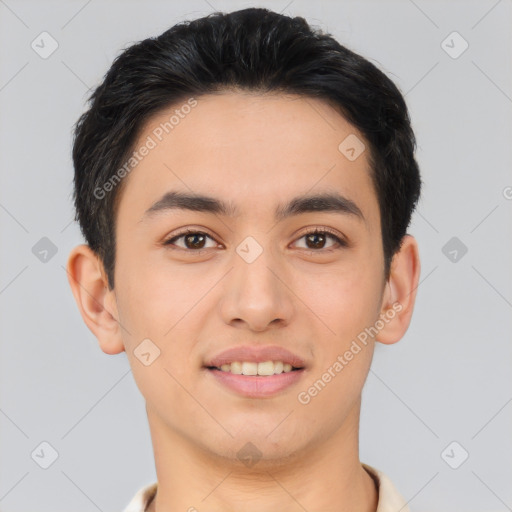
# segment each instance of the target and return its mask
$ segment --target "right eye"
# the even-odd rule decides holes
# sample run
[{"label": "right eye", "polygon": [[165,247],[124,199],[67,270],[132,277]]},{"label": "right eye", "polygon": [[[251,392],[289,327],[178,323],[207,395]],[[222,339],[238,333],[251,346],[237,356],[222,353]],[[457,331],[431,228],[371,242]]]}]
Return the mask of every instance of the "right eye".
[{"label": "right eye", "polygon": [[201,231],[195,230],[189,228],[179,233],[174,235],[163,242],[163,246],[169,246],[176,245],[176,241],[183,239],[184,246],[177,246],[178,249],[183,250],[189,252],[199,252],[204,249],[205,249],[204,244],[207,238],[214,239],[206,233]]}]

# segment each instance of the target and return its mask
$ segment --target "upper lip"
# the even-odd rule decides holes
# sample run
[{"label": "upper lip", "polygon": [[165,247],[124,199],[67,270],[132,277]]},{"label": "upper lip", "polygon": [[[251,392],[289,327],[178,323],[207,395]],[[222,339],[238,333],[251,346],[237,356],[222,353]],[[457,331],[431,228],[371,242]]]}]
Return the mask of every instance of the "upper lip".
[{"label": "upper lip", "polygon": [[221,352],[206,362],[205,366],[210,367],[215,367],[219,368],[224,364],[229,364],[236,361],[241,362],[253,362],[280,361],[291,364],[294,368],[303,368],[305,364],[304,360],[299,356],[291,352],[283,347],[270,345],[264,346],[252,346],[247,345],[230,348]]}]

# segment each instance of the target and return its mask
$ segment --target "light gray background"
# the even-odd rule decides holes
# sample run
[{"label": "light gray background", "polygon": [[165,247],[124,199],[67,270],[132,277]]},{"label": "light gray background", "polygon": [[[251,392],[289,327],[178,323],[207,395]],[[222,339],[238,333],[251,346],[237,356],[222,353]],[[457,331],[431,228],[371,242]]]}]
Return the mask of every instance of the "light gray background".
[{"label": "light gray background", "polygon": [[[406,96],[418,141],[417,155],[425,184],[422,198],[409,231],[420,243],[422,272],[414,317],[406,336],[395,346],[378,346],[364,392],[361,425],[361,459],[387,473],[415,511],[512,511],[512,388],[511,384],[512,326],[512,173],[512,101],[511,0],[451,1],[271,1],[254,3],[233,1],[26,1],[0,0],[0,222],[1,226],[0,305],[1,309],[0,510],[6,512],[120,511],[140,487],[157,479],[143,400],[135,384],[125,354],[106,356],[82,321],[69,288],[64,268],[70,248],[82,241],[72,210],[71,127],[85,107],[88,88],[96,86],[120,50],[131,43],[159,34],[177,22],[221,10],[229,11],[254,5],[303,16],[388,72]],[[49,32],[60,46],[48,59],[42,59],[30,46],[43,30]],[[455,60],[446,53],[440,43],[455,30],[469,43],[469,48]],[[59,458],[47,469],[42,469],[30,455],[45,441],[55,448]],[[48,237],[59,251],[45,263],[39,260],[31,250],[42,237]],[[469,249],[454,263],[441,250],[455,236]],[[452,469],[440,454],[454,440],[461,446],[447,452],[453,466],[466,449],[470,457],[457,469]],[[448,42],[456,52],[461,42]]]}]

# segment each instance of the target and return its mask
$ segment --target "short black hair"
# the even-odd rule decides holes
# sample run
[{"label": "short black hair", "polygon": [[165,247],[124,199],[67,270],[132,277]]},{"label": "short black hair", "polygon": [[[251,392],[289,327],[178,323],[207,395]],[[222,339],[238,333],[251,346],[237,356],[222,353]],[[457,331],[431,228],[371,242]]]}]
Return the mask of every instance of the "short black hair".
[{"label": "short black hair", "polygon": [[72,154],[74,167],[74,200],[77,220],[88,245],[102,260],[110,288],[114,289],[116,214],[125,179],[116,187],[111,178],[127,174],[118,172],[128,159],[143,127],[150,117],[177,103],[203,95],[232,90],[292,94],[323,100],[334,108],[363,135],[369,145],[370,170],[380,210],[384,259],[384,281],[389,279],[392,257],[399,249],[420,195],[421,179],[414,153],[416,144],[405,100],[395,84],[372,63],[339,43],[329,34],[311,27],[303,17],[289,17],[264,8],[249,8],[228,13],[215,12],[198,19],[180,22],[157,37],[147,38],[128,47],[117,56],[100,84],[89,97],[89,109],[82,114],[75,125]]}]

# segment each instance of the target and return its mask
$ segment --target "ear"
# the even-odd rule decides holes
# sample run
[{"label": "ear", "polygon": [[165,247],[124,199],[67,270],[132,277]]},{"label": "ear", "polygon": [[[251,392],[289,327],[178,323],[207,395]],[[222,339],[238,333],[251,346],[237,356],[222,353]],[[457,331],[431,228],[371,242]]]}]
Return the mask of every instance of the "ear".
[{"label": "ear", "polygon": [[390,276],[386,284],[380,316],[384,326],[379,332],[375,340],[385,344],[392,344],[398,342],[405,334],[409,326],[413,312],[420,273],[419,249],[415,238],[410,235],[405,235],[400,248],[393,258],[391,266]]},{"label": "ear", "polygon": [[70,286],[83,319],[88,327],[98,340],[101,348],[107,354],[116,354],[125,350],[121,334],[121,327],[118,321],[117,306],[114,290],[109,290],[108,282],[101,259],[92,251],[88,245],[79,245],[72,250],[69,256],[66,269]]}]

